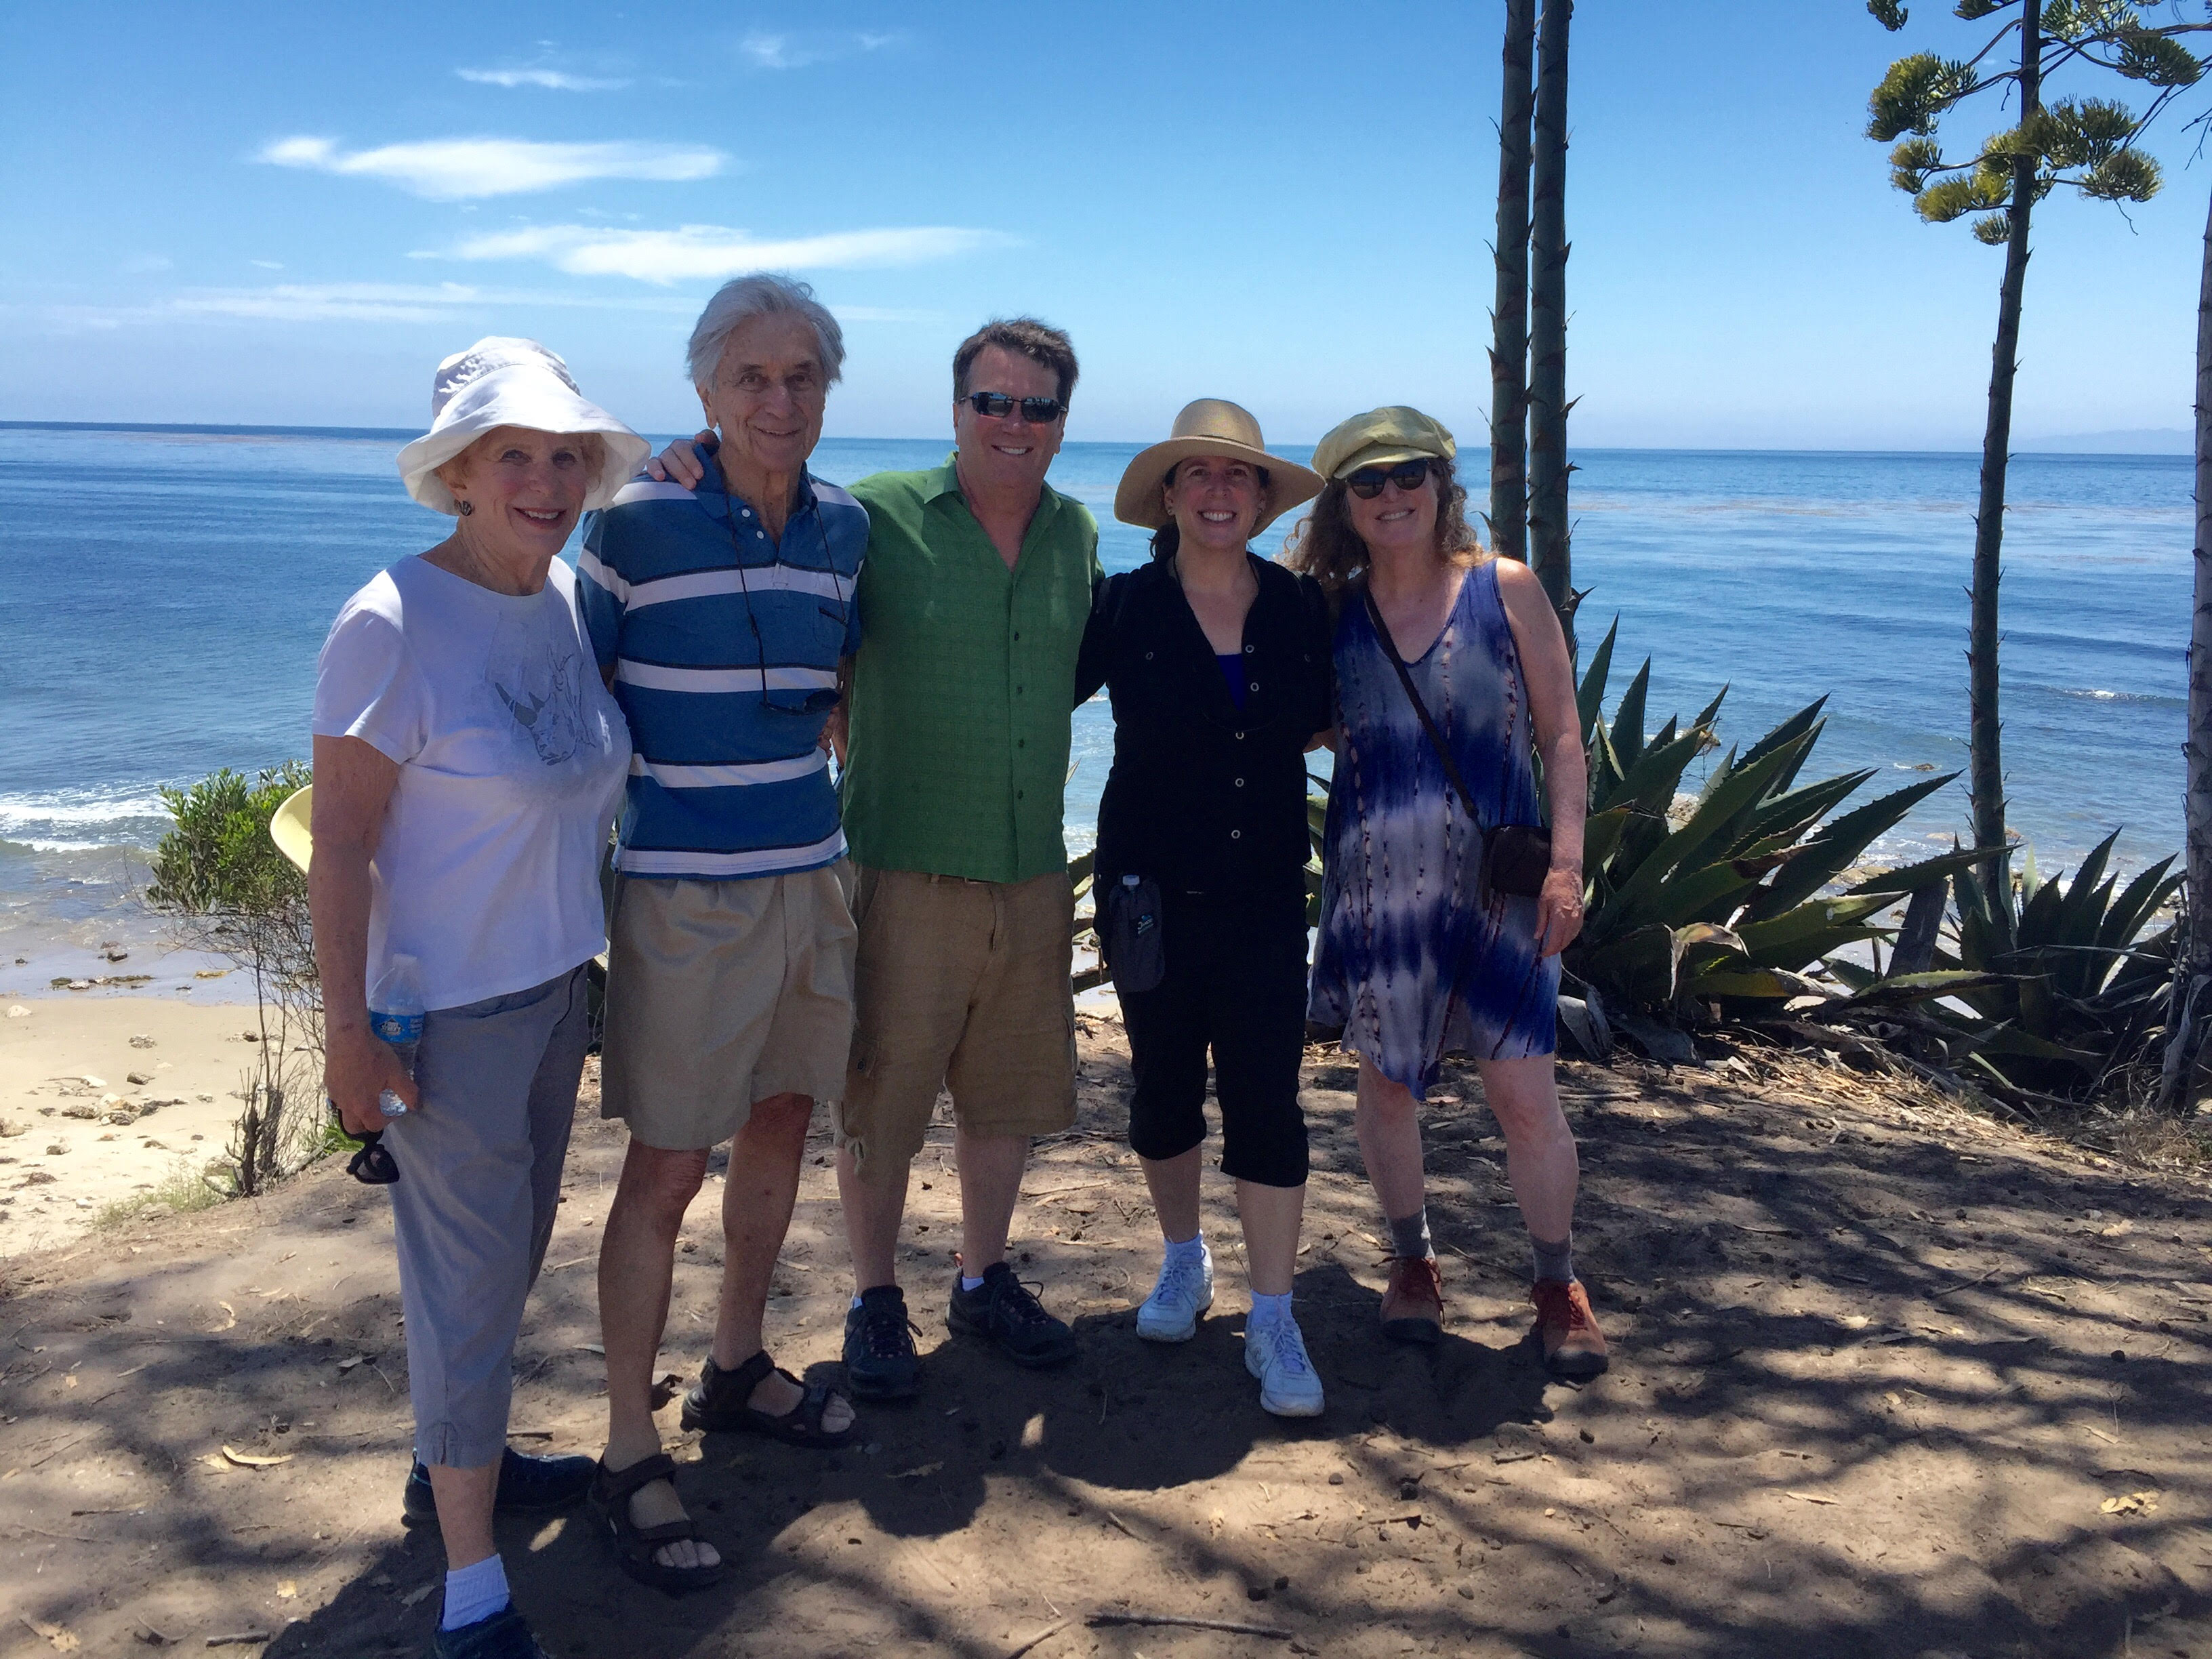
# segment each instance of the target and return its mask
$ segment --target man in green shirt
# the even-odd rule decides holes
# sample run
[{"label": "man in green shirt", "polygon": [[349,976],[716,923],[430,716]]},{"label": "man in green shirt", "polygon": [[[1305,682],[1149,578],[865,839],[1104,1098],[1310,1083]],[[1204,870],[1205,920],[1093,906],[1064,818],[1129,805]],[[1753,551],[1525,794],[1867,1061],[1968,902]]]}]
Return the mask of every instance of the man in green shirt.
[{"label": "man in green shirt", "polygon": [[1097,526],[1089,510],[1043,482],[1061,441],[1078,363],[1066,334],[1026,318],[987,324],[954,356],[956,453],[943,468],[866,477],[853,486],[872,523],[858,592],[863,635],[851,669],[848,757],[840,784],[844,827],[856,866],[855,1041],[836,1120],[840,1191],[859,1291],[848,1318],[844,1353],[851,1389],[862,1398],[906,1398],[920,1391],[919,1365],[893,1261],[909,1175],[940,1089],[949,1087],[955,1110],[963,1237],[947,1320],[954,1332],[985,1337],[1020,1364],[1054,1365],[1074,1356],[1073,1334],[1018,1282],[1004,1255],[1032,1137],[1067,1128],[1074,1115],[1074,1041],[1070,980],[1073,903],[1061,823],[1076,661],[1099,568]]}]

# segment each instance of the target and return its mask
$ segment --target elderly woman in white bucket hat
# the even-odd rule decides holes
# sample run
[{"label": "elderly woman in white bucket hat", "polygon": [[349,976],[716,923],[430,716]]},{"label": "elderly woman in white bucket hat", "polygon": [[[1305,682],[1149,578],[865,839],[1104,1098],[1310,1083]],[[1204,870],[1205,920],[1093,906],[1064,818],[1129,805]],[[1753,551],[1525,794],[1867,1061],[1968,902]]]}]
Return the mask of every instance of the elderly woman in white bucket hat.
[{"label": "elderly woman in white bucket hat", "polygon": [[1322,488],[1317,474],[1267,450],[1257,421],[1237,404],[1206,398],[1184,408],[1167,439],[1133,458],[1116,491],[1116,518],[1153,531],[1152,562],[1101,584],[1084,640],[1075,686],[1079,702],[1104,684],[1115,717],[1115,760],[1102,798],[1094,872],[1101,940],[1119,992],[1132,1054],[1129,1141],[1139,1158],[1164,1233],[1164,1267],[1137,1316],[1139,1336],[1162,1343],[1191,1340],[1213,1298],[1212,1266],[1199,1220],[1209,1052],[1222,1124],[1222,1170],[1234,1179],[1251,1293],[1243,1352],[1267,1412],[1286,1417],[1319,1416],[1325,1396],[1290,1308],[1310,1155],[1297,1090],[1304,1031],[1308,836],[1304,756],[1331,722],[1328,611],[1316,583],[1250,553],[1251,538]]},{"label": "elderly woman in white bucket hat", "polygon": [[[399,452],[398,468],[414,499],[454,519],[453,533],[426,552],[399,560],[346,601],[321,651],[314,704],[311,904],[325,1013],[326,1088],[349,1132],[380,1131],[392,1197],[417,1455],[404,1494],[404,1519],[441,1527],[449,1568],[434,1654],[447,1659],[534,1659],[543,1651],[513,1606],[491,1532],[494,1510],[551,1508],[582,1497],[592,1474],[591,1458],[526,1458],[506,1447],[511,1350],[550,1231],[588,1033],[585,966],[605,946],[598,872],[631,753],[629,734],[577,619],[574,572],[556,557],[585,509],[605,504],[647,455],[646,441],[581,396],[562,360],[533,341],[490,337],[441,363],[433,383],[431,431]],[[411,1064],[372,1030],[372,1007],[387,1033],[417,1036]]]}]

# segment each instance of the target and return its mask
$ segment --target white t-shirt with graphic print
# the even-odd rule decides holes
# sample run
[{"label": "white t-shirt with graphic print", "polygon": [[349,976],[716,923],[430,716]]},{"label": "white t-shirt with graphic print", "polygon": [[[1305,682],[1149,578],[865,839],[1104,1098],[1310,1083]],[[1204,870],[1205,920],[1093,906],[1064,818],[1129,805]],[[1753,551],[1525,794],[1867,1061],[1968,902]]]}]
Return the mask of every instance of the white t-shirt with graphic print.
[{"label": "white t-shirt with graphic print", "polygon": [[576,616],[574,570],[556,559],[541,592],[523,598],[495,593],[415,556],[398,562],[349,599],[319,656],[313,729],[317,737],[358,737],[400,765],[373,866],[367,986],[374,987],[394,954],[411,954],[420,962],[426,1006],[446,1009],[527,988],[575,967],[605,948],[599,870],[632,751],[624,717],[604,686]]}]

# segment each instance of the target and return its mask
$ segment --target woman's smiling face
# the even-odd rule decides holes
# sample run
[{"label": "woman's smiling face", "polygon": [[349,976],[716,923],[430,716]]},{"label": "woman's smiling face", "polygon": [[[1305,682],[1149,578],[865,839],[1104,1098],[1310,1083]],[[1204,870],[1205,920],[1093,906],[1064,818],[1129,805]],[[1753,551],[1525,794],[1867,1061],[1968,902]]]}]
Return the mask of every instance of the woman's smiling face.
[{"label": "woman's smiling face", "polygon": [[1164,502],[1184,544],[1218,550],[1242,549],[1250,538],[1266,495],[1257,467],[1237,457],[1199,455],[1184,458],[1173,470],[1173,480],[1164,487]]},{"label": "woman's smiling face", "polygon": [[557,553],[574,527],[600,462],[597,440],[589,434],[554,434],[519,427],[501,427],[482,437],[440,471],[458,500],[469,503],[471,532],[497,553],[529,557]]},{"label": "woman's smiling face", "polygon": [[1439,501],[1436,473],[1431,469],[1414,489],[1407,490],[1395,482],[1387,482],[1375,497],[1364,499],[1347,489],[1345,498],[1348,518],[1353,530],[1371,551],[1386,549],[1394,551],[1434,550]]}]

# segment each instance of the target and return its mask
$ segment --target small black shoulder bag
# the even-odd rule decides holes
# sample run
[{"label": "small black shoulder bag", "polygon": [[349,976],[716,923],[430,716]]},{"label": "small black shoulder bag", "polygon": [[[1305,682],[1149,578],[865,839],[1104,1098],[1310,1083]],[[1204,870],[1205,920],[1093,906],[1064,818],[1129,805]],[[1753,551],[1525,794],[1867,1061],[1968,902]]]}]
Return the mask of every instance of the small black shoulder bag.
[{"label": "small black shoulder bag", "polygon": [[1449,786],[1483,837],[1483,883],[1491,891],[1528,897],[1540,894],[1551,862],[1551,833],[1542,825],[1502,824],[1483,831],[1473,797],[1443,736],[1419,694],[1370,591],[1362,583],[1362,596],[1372,626],[1443,767]]}]

